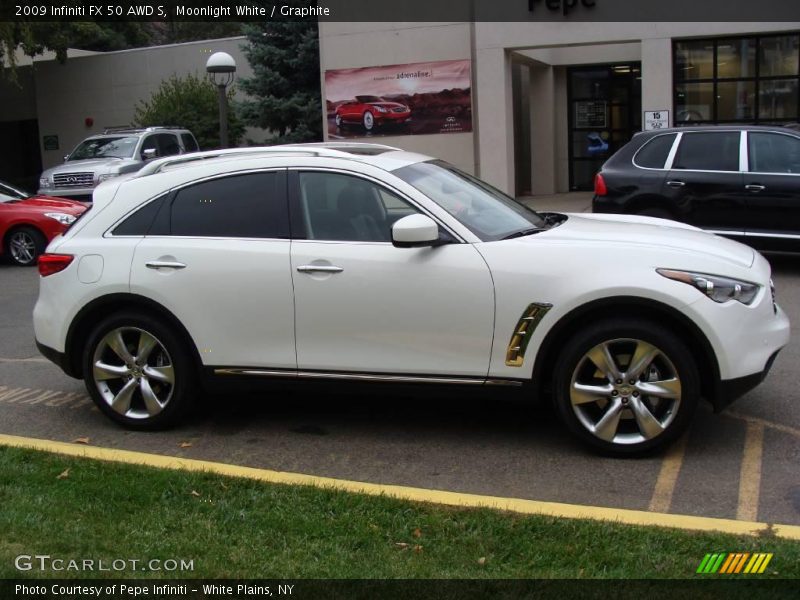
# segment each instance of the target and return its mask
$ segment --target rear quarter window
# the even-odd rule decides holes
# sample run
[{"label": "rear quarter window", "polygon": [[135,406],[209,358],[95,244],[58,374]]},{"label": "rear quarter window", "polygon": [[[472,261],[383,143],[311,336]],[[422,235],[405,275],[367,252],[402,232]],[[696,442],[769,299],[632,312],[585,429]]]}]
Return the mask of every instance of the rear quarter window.
[{"label": "rear quarter window", "polygon": [[633,160],[635,165],[643,168],[660,169],[664,168],[670,151],[678,134],[669,134],[656,136],[647,141],[635,154]]}]

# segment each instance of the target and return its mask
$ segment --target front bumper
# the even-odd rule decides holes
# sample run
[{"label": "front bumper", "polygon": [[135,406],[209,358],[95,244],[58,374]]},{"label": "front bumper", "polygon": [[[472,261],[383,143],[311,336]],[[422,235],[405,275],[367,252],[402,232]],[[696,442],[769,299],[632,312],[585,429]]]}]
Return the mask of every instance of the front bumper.
[{"label": "front bumper", "polygon": [[714,392],[714,396],[711,401],[715,413],[719,413],[737,399],[758,386],[768,375],[780,350],[778,350],[771,355],[762,371],[746,376],[733,379],[718,381]]},{"label": "front bumper", "polygon": [[55,188],[39,189],[37,194],[58,197],[91,202],[95,186],[87,187],[76,188],[72,187],[66,188]]}]

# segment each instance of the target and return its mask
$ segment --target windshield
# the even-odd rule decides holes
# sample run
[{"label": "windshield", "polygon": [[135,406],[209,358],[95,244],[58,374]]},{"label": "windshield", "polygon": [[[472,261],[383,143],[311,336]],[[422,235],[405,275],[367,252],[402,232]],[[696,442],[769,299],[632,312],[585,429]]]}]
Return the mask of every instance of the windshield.
[{"label": "windshield", "polygon": [[457,169],[444,161],[435,160],[427,162],[417,163],[392,171],[394,174],[420,191],[433,200],[469,229],[483,241],[494,241],[519,233],[546,228],[546,223],[540,215],[489,185]]},{"label": "windshield", "polygon": [[360,102],[360,103],[364,103],[383,102],[383,98],[377,96],[367,95],[363,95],[359,96],[356,96],[356,100]]},{"label": "windshield", "polygon": [[135,137],[105,137],[86,140],[79,145],[70,155],[67,160],[70,161],[97,158],[128,158],[132,157],[139,138]]},{"label": "windshield", "polygon": [[4,183],[0,183],[0,203],[28,198],[31,195],[24,191]]}]

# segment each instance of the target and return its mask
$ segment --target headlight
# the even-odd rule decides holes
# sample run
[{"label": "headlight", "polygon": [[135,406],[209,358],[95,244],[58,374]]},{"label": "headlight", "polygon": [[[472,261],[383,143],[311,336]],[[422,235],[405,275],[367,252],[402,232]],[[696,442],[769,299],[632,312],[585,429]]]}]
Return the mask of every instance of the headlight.
[{"label": "headlight", "polygon": [[98,177],[98,183],[101,183],[106,180],[119,176],[119,173],[103,173],[105,174],[100,174]]},{"label": "headlight", "polygon": [[734,300],[749,306],[754,300],[760,288],[757,284],[729,278],[706,274],[672,270],[668,269],[656,269],[659,274],[669,279],[682,282],[691,285],[716,302],[723,303]]},{"label": "headlight", "polygon": [[50,181],[48,177],[41,177],[39,181],[39,187],[43,189],[51,187],[50,186]]},{"label": "headlight", "polygon": [[73,223],[76,219],[76,217],[72,215],[64,213],[45,213],[45,216],[53,219],[64,225],[69,225]]},{"label": "headlight", "polygon": [[385,108],[380,106],[374,106],[374,109],[381,113],[385,113],[389,110]]}]

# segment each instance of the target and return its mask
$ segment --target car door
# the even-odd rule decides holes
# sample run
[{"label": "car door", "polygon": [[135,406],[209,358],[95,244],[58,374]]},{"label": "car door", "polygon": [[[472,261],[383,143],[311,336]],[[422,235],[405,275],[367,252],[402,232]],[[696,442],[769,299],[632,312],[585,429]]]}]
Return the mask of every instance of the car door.
[{"label": "car door", "polygon": [[397,248],[391,242],[391,222],[406,213],[422,212],[413,203],[379,183],[357,175],[332,171],[290,171],[290,180],[293,238],[290,262],[295,292],[295,321],[298,369],[312,371],[484,378],[488,373],[494,321],[494,289],[487,265],[472,245],[454,242],[435,247]]},{"label": "car door", "polygon": [[683,132],[675,154],[663,183],[663,195],[669,199],[669,204],[677,210],[682,220],[693,225],[735,236],[743,237],[748,218],[746,200],[742,190],[742,174],[740,169],[741,131],[698,131],[694,132]]},{"label": "car door", "polygon": [[130,292],[151,297],[171,311],[185,327],[194,340],[205,365],[236,367],[246,366],[296,369],[292,278],[289,271],[290,242],[285,170],[274,170],[217,177],[189,185],[164,198],[148,234],[136,247],[131,272]]},{"label": "car door", "polygon": [[752,242],[764,249],[788,247],[800,241],[800,139],[792,134],[764,131],[748,131],[747,136],[748,158],[748,170],[744,178],[744,187],[750,215],[747,231],[747,238],[757,238]]}]

